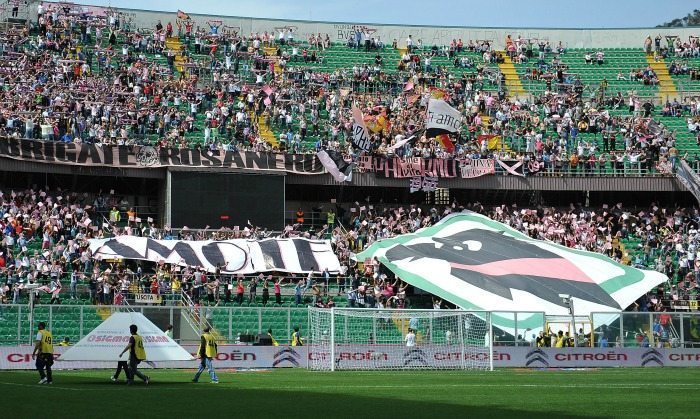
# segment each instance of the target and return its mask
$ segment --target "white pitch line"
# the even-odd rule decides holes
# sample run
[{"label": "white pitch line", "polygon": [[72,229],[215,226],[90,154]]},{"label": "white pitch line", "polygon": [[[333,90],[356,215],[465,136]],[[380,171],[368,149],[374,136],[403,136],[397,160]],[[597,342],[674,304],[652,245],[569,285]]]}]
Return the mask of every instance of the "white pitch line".
[{"label": "white pitch line", "polygon": [[[642,383],[568,384],[539,384],[535,383],[529,384],[525,383],[521,384],[460,383],[450,384],[431,383],[430,387],[453,388],[490,388],[497,387],[520,388],[591,388],[598,389],[602,388],[615,389],[651,389],[659,387],[696,387],[697,383]],[[236,390],[270,390],[275,386],[238,386],[238,382],[233,381],[229,383],[221,382],[224,386],[218,387],[209,386],[206,382],[189,386],[172,386],[165,383],[157,383],[151,386],[147,386],[136,384],[136,387],[146,387],[151,391],[180,389],[195,390],[211,390],[218,388],[229,390],[232,388],[225,384],[233,384]],[[354,389],[424,389],[425,385],[345,385],[339,386],[327,385],[311,386],[305,385],[303,390]],[[105,387],[95,388],[86,387],[82,388],[67,387],[60,384],[46,385],[6,382],[0,382],[0,385],[35,388],[49,388],[58,390],[77,391],[103,391]],[[114,385],[117,387],[126,387],[124,386]]]},{"label": "white pitch line", "polygon": [[[669,383],[630,383],[582,384],[501,384],[459,383],[451,384],[429,383],[430,387],[441,387],[445,388],[460,387],[470,387],[474,388],[493,387],[537,388],[609,388],[613,389],[617,388],[621,388],[625,389],[630,388],[639,389],[661,387],[697,387],[696,383],[681,383],[677,384]],[[425,389],[425,385],[342,385],[338,386],[328,385],[324,385],[314,386],[304,385],[304,390],[313,389],[348,389],[346,388],[369,389]],[[270,387],[254,387],[242,386],[240,390],[257,390],[270,389]]]},{"label": "white pitch line", "polygon": [[[16,386],[20,387],[39,388],[48,388],[64,390],[77,391],[83,391],[83,389],[64,387],[59,385],[53,384],[49,385],[31,384],[20,383],[0,382],[0,385]],[[84,389],[87,390],[102,390],[100,389]]]}]

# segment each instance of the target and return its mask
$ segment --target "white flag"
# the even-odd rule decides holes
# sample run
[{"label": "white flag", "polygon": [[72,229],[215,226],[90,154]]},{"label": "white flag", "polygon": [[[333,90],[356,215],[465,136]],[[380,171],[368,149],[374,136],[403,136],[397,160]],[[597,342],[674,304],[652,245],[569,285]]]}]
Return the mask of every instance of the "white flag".
[{"label": "white flag", "polygon": [[415,135],[410,136],[412,137],[405,138],[396,142],[394,145],[388,147],[388,151],[392,151],[401,147],[410,141],[415,138]]},{"label": "white flag", "polygon": [[365,151],[370,151],[371,147],[371,144],[367,129],[364,123],[362,113],[359,108],[353,105],[352,109],[353,119],[353,145],[358,148]]},{"label": "white flag", "polygon": [[437,135],[449,133],[458,133],[461,129],[461,113],[447,104],[444,100],[434,99],[430,98],[428,106],[428,112],[426,116],[426,133],[429,138]]}]

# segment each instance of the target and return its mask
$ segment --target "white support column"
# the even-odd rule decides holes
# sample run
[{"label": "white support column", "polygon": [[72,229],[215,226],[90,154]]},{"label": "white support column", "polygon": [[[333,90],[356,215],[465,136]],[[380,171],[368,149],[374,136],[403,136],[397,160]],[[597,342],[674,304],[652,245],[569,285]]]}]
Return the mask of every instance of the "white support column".
[{"label": "white support column", "polygon": [[489,324],[489,350],[488,348],[489,354],[489,371],[493,371],[494,367],[493,356],[493,344],[494,340],[493,335],[493,327],[492,312],[488,312]]},{"label": "white support column", "polygon": [[[22,343],[21,341],[21,337],[22,333],[21,334],[22,324],[22,307],[21,305],[17,305],[17,314],[18,312],[17,319],[17,343],[18,345]],[[30,333],[31,335],[31,330]]]},{"label": "white support column", "polygon": [[330,369],[331,371],[335,371],[335,309],[333,306],[330,310],[330,329],[329,333],[330,337],[330,364],[331,362]]},{"label": "white support column", "polygon": [[458,319],[458,336],[460,348],[460,365],[461,369],[465,369],[465,357],[466,355],[464,337],[464,333],[466,317],[465,318],[466,314],[460,312]]},{"label": "white support column", "polygon": [[[79,332],[79,340],[83,338],[84,336],[84,306],[80,305],[80,313]],[[172,318],[171,320],[171,325],[172,323]]]}]

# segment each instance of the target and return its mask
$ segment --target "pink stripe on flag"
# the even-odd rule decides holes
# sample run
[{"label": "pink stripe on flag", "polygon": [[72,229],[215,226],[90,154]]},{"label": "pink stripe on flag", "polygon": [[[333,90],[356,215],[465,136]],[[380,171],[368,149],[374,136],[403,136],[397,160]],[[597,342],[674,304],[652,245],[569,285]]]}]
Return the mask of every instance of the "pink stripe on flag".
[{"label": "pink stripe on flag", "polygon": [[491,276],[521,275],[542,277],[589,283],[595,282],[575,265],[566,259],[560,258],[520,258],[493,262],[477,265],[469,265],[454,263],[449,264],[454,268],[473,271]]}]

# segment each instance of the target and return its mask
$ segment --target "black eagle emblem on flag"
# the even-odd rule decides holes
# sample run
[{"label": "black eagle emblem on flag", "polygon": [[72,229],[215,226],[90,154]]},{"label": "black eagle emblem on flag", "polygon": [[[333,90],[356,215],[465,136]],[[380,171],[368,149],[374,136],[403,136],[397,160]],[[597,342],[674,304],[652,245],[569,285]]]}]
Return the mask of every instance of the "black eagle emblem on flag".
[{"label": "black eagle emblem on flag", "polygon": [[403,260],[417,261],[442,260],[450,264],[451,275],[469,284],[504,298],[513,300],[511,290],[519,290],[529,293],[558,306],[566,307],[559,295],[566,294],[578,299],[602,305],[621,309],[618,303],[587,274],[568,259],[528,242],[511,237],[500,232],[483,229],[469,229],[443,238],[431,237],[433,243],[420,243],[395,246],[386,251],[386,258],[393,263]]}]

